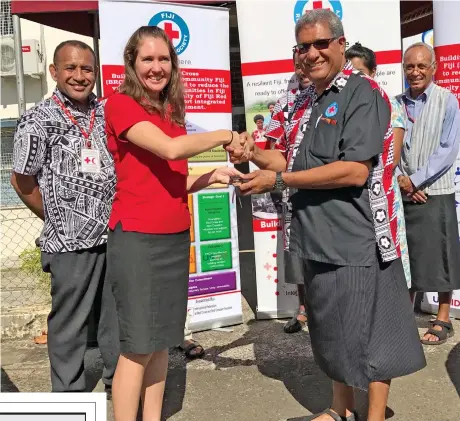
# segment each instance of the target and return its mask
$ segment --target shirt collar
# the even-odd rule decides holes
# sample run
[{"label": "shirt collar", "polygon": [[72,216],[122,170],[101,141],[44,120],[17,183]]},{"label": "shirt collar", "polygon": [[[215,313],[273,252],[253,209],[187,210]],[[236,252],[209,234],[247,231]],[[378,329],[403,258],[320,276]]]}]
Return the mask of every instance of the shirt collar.
[{"label": "shirt collar", "polygon": [[402,98],[405,100],[409,100],[413,102],[419,99],[423,100],[421,101],[426,101],[429,97],[433,89],[434,82],[431,82],[427,89],[421,94],[416,98],[412,98],[410,94],[410,88],[409,88],[402,94]]},{"label": "shirt collar", "polygon": [[353,70],[353,67],[350,61],[347,61],[344,66],[338,74],[336,75],[327,88],[326,91],[332,89],[332,87],[334,87],[339,91],[341,91],[345,86]]},{"label": "shirt collar", "polygon": [[[78,107],[73,104],[67,96],[66,96],[56,87],[54,91],[53,90],[53,95],[56,95],[64,104],[66,106],[73,109],[78,109]],[[89,97],[89,102],[90,108],[93,108],[97,106],[98,102],[96,95],[92,92]]]},{"label": "shirt collar", "polygon": [[[339,92],[344,88],[350,76],[353,72],[354,69],[350,61],[347,61],[341,70],[333,79],[329,84],[327,88],[324,90],[323,94],[328,91],[334,88]],[[310,85],[313,86],[315,85]]]}]

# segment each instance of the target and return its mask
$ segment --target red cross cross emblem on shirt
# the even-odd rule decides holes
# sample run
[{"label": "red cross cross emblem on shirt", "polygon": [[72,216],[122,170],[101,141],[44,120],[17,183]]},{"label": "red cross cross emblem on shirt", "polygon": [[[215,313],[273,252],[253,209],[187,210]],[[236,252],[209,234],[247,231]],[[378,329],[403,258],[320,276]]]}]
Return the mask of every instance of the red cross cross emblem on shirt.
[{"label": "red cross cross emblem on shirt", "polygon": [[327,109],[327,113],[332,115],[336,111],[335,106],[331,106]]},{"label": "red cross cross emblem on shirt", "polygon": [[179,39],[180,35],[179,31],[174,30],[171,22],[165,22],[164,25],[164,31],[170,39],[173,44],[175,39]]}]

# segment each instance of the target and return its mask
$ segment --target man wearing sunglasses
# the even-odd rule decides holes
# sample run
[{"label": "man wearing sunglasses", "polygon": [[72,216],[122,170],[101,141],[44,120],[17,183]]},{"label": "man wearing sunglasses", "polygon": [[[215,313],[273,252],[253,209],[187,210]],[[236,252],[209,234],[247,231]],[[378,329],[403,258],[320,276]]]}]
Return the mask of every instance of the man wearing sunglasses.
[{"label": "man wearing sunglasses", "polygon": [[439,295],[439,307],[437,317],[422,339],[423,345],[438,345],[444,343],[454,332],[449,316],[452,291],[460,288],[460,250],[459,235],[456,212],[454,181],[455,171],[454,164],[458,154],[460,141],[460,114],[457,100],[451,92],[433,83],[433,77],[437,69],[435,53],[431,47],[423,43],[415,43],[406,50],[403,60],[404,73],[410,87],[397,98],[401,103],[406,119],[406,128],[399,168],[395,169],[403,195],[407,237],[412,278],[411,295],[413,301],[416,292],[436,291]]},{"label": "man wearing sunglasses", "polygon": [[385,421],[385,411],[391,379],[418,371],[426,364],[407,290],[396,232],[397,223],[393,208],[394,198],[391,186],[393,137],[390,121],[390,105],[388,97],[373,80],[356,71],[345,58],[345,37],[340,19],[330,10],[318,9],[305,13],[296,24],[295,32],[297,44],[294,48],[303,71],[314,84],[315,92],[306,109],[310,114],[305,120],[306,130],[297,132],[302,138],[291,172],[285,172],[282,155],[274,151],[264,151],[246,146],[253,161],[262,169],[245,176],[247,182],[240,187],[243,194],[289,190],[293,211],[290,233],[289,258],[286,262],[286,277],[302,276],[305,283],[309,333],[316,362],[332,381],[334,394],[331,407],[320,414],[294,419],[300,421],[356,421],[358,416],[355,410],[354,388],[369,390],[368,421]]}]

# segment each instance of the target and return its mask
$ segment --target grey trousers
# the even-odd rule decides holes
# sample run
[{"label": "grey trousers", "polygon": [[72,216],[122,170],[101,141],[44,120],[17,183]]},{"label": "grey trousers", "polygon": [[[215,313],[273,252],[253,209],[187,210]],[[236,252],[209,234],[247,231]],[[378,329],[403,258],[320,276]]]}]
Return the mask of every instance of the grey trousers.
[{"label": "grey trousers", "polygon": [[84,367],[84,357],[87,346],[88,324],[90,313],[97,299],[100,309],[97,338],[104,365],[102,380],[105,385],[111,386],[119,355],[118,321],[116,313],[115,302],[110,283],[106,276],[106,245],[73,252],[57,253],[41,253],[42,265],[44,271],[51,274],[51,294],[52,302],[51,311],[48,317],[48,351],[51,368],[52,392],[86,392],[86,385]]}]

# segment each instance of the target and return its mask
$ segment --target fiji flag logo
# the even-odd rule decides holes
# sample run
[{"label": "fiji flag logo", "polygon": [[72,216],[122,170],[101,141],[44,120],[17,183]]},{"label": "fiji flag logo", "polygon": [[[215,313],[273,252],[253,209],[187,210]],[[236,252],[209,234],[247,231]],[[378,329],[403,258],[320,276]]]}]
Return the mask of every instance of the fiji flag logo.
[{"label": "fiji flag logo", "polygon": [[325,116],[329,118],[334,116],[337,114],[338,110],[338,106],[337,102],[334,102],[328,106],[325,112]]}]

